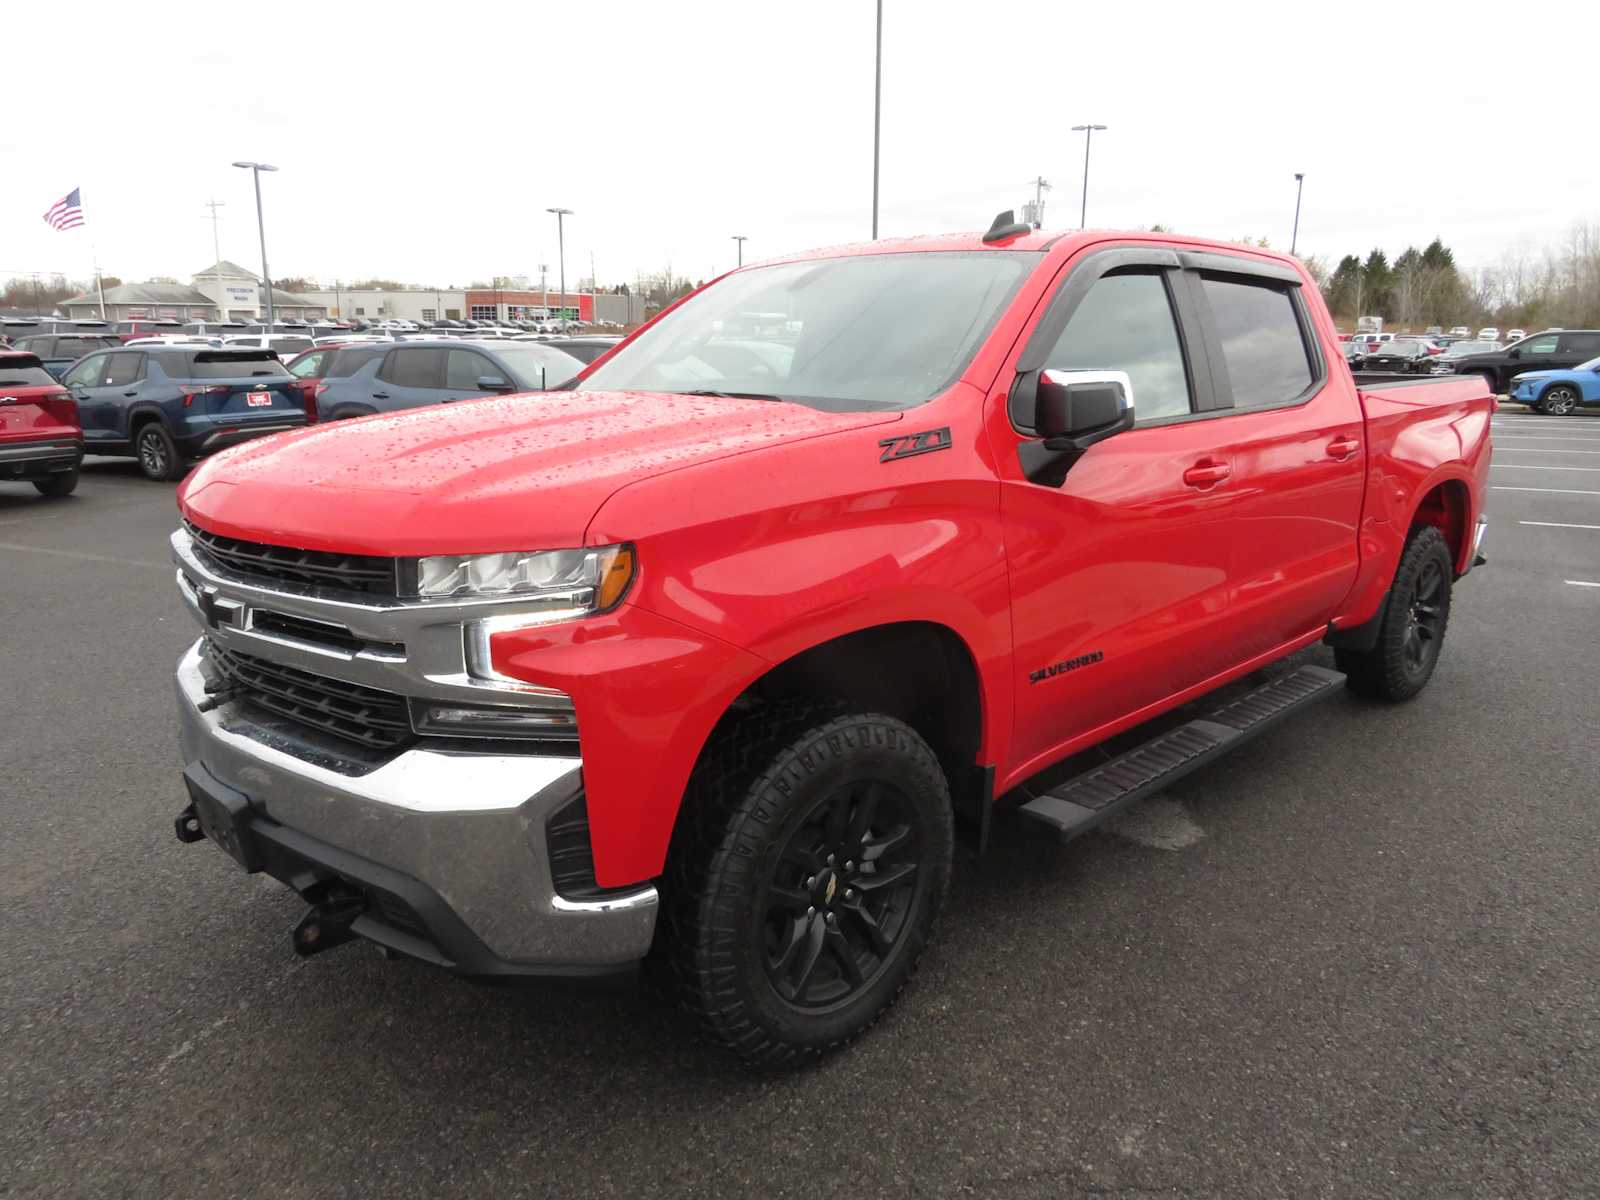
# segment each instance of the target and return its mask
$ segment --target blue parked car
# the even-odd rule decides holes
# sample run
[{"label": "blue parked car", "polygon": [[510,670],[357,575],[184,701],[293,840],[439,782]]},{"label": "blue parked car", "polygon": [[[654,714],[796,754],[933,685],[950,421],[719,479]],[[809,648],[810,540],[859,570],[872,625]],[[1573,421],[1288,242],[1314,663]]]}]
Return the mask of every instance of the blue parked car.
[{"label": "blue parked car", "polygon": [[38,355],[45,369],[59,381],[68,368],[80,358],[93,350],[121,346],[121,339],[112,333],[45,333],[26,336],[15,340],[12,347]]},{"label": "blue parked car", "polygon": [[143,474],[154,480],[180,479],[188,461],[253,438],[307,424],[308,404],[304,385],[290,374],[273,351],[173,345],[96,351],[76,362],[61,380],[76,398],[87,454],[136,457]]},{"label": "blue parked car", "polygon": [[1550,415],[1566,415],[1585,405],[1600,405],[1600,356],[1567,369],[1524,372],[1513,377],[1508,399],[1528,405],[1536,411]]},{"label": "blue parked car", "polygon": [[500,393],[554,390],[570,382],[585,366],[577,358],[541,343],[510,340],[431,339],[398,342],[381,354],[373,354],[351,373],[325,377],[318,388],[316,401],[321,420],[333,420],[401,410]]}]

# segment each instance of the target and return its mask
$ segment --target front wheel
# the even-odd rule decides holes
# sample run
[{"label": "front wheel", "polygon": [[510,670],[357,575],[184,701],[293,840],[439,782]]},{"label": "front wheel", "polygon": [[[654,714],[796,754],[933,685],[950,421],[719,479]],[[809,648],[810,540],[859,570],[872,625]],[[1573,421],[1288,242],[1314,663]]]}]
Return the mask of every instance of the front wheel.
[{"label": "front wheel", "polygon": [[1451,554],[1442,533],[1435,526],[1425,525],[1414,529],[1404,550],[1388,597],[1375,646],[1370,651],[1336,650],[1336,666],[1347,675],[1350,688],[1381,700],[1400,701],[1412,698],[1427,684],[1437,664],[1449,618],[1454,571]]},{"label": "front wheel", "polygon": [[1578,397],[1574,389],[1562,384],[1547,390],[1536,407],[1538,411],[1551,416],[1562,416],[1570,414],[1578,405]]},{"label": "front wheel", "polygon": [[895,1000],[911,975],[929,936],[948,885],[954,843],[948,784],[934,752],[912,728],[889,716],[784,702],[746,716],[718,734],[691,782],[667,883],[666,944],[660,947],[685,1005],[712,1039],[755,1065],[790,1065],[843,1045],[870,1027]]}]

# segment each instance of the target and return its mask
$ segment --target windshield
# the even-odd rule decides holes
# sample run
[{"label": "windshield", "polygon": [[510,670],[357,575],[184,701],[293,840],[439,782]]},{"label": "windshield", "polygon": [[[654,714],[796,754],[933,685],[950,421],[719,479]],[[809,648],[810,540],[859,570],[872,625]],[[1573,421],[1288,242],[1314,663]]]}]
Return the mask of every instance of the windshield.
[{"label": "windshield", "polygon": [[629,390],[742,394],[791,400],[833,412],[910,408],[935,396],[958,377],[1023,279],[1039,260],[1037,252],[932,252],[852,256],[760,267],[733,274],[685,303],[620,350],[577,386],[582,390]]},{"label": "windshield", "polygon": [[1425,343],[1410,341],[1404,341],[1396,339],[1380,346],[1380,353],[1389,356],[1415,356],[1423,350]]}]

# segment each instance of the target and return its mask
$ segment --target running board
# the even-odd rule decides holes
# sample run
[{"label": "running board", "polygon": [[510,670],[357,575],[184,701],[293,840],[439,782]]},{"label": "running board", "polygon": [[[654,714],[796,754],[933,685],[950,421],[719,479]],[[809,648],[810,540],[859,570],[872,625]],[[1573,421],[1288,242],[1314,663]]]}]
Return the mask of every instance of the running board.
[{"label": "running board", "polygon": [[1200,719],[1192,720],[1031,800],[1020,808],[1022,818],[1050,828],[1063,843],[1094,828],[1118,812],[1160,790],[1255,735],[1335,692],[1346,680],[1341,672],[1307,665],[1280,676]]}]

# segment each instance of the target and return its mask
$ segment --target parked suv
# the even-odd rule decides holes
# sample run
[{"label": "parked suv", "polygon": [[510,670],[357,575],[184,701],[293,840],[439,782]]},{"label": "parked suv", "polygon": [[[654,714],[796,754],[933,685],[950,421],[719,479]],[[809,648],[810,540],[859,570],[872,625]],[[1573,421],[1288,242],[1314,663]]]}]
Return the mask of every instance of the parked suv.
[{"label": "parked suv", "polygon": [[273,353],[262,349],[172,347],[94,352],[73,366],[62,379],[77,401],[87,453],[136,457],[144,474],[155,481],[181,477],[187,461],[250,439],[308,423],[304,390]]},{"label": "parked suv", "polygon": [[317,394],[318,409],[324,421],[425,406],[498,393],[527,392],[554,389],[571,381],[585,366],[576,358],[542,344],[510,341],[489,344],[465,339],[435,340],[429,339],[378,347],[386,352],[373,357],[348,376],[327,378]]},{"label": "parked suv", "polygon": [[179,334],[185,332],[183,325],[174,319],[153,319],[144,318],[117,321],[112,329],[124,342],[143,337]]},{"label": "parked suv", "polygon": [[38,356],[28,352],[0,350],[0,481],[29,481],[45,497],[63,497],[76,489],[83,452],[83,443],[76,406],[68,392],[45,370]]},{"label": "parked suv", "polygon": [[223,342],[227,346],[240,346],[274,351],[283,362],[287,363],[296,356],[313,348],[315,342],[309,331],[303,334],[261,333],[225,337]]},{"label": "parked suv", "polygon": [[1454,362],[1455,374],[1478,374],[1483,376],[1497,394],[1510,392],[1510,379],[1523,372],[1570,369],[1600,354],[1600,330],[1560,330],[1537,333],[1500,351],[1461,357]]},{"label": "parked suv", "polygon": [[58,380],[78,360],[91,351],[121,345],[121,339],[113,334],[39,334],[18,339],[14,343],[14,348],[38,355],[45,370]]}]

